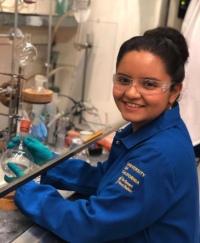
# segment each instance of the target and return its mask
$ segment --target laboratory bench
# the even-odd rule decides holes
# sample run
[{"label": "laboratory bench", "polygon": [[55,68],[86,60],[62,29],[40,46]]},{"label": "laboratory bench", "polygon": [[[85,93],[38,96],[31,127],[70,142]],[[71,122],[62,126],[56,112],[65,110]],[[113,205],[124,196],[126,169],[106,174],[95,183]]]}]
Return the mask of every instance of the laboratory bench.
[{"label": "laboratory bench", "polygon": [[[48,243],[67,243],[49,231],[35,224],[17,210],[18,211],[8,211],[0,210],[0,243]],[[73,201],[80,199],[86,199],[89,197],[78,193],[67,191],[59,191],[59,192],[62,196],[68,200]],[[90,161],[91,165],[95,166],[99,162],[104,162],[108,157],[109,152],[107,152],[97,156],[90,156]]]}]

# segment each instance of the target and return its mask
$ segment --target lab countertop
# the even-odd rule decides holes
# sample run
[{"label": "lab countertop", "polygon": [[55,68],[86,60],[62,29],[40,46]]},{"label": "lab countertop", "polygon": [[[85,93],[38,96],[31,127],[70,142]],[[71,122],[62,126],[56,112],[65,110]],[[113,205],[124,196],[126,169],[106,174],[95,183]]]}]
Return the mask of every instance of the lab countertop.
[{"label": "lab countertop", "polygon": [[5,243],[11,242],[17,237],[33,225],[33,222],[32,222],[18,211],[8,211],[0,210],[0,242]]},{"label": "lab countertop", "polygon": [[[5,243],[47,243],[45,242],[52,243],[67,243],[64,241],[52,233],[41,227],[35,224],[23,215],[18,211],[8,211],[0,210],[0,242]],[[68,200],[73,201],[82,198],[87,198],[87,196],[73,192],[65,191],[59,191],[62,196]],[[96,156],[91,156],[90,159],[91,165],[95,165],[99,162],[104,162],[108,157],[108,153],[95,157]]]}]

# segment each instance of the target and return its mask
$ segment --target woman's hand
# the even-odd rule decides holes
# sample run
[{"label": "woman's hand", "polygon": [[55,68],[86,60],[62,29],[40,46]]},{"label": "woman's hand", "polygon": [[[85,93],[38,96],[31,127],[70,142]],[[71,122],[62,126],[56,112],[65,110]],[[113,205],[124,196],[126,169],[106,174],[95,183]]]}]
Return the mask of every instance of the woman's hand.
[{"label": "woman's hand", "polygon": [[[40,166],[51,160],[53,156],[51,151],[45,146],[42,143],[35,139],[31,137],[27,137],[24,141],[24,143],[27,147],[29,152],[30,152],[34,159],[34,163],[35,163]],[[13,148],[19,140],[19,137],[17,136],[8,144],[7,148]]]}]

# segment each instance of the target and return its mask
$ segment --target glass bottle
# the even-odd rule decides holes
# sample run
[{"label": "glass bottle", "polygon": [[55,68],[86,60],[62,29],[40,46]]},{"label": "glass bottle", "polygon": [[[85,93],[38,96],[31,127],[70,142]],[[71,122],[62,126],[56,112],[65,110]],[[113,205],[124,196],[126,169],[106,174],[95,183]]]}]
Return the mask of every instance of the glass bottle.
[{"label": "glass bottle", "polygon": [[31,35],[27,33],[24,36],[23,41],[16,46],[14,52],[15,57],[18,61],[20,66],[23,67],[25,67],[33,62],[37,59],[37,49],[32,45],[30,41]]},{"label": "glass bottle", "polygon": [[44,83],[47,83],[47,78],[45,76],[41,75],[36,75],[35,78],[35,87],[31,88],[34,90],[38,93],[44,93],[46,89],[43,87]]},{"label": "glass bottle", "polygon": [[64,143],[66,135],[67,131],[66,133],[66,128],[68,120],[68,118],[66,117],[61,116],[60,118],[59,116],[58,127],[56,133],[56,140],[55,149],[56,153],[61,154],[62,154],[65,149],[66,153],[69,148],[65,147],[65,141]]},{"label": "glass bottle", "polygon": [[24,172],[26,174],[32,170],[34,165],[33,160],[34,162],[34,160],[32,156],[28,150],[23,142],[28,136],[31,122],[28,120],[23,119],[21,122],[19,137],[19,139],[17,143],[14,148],[8,149],[7,149],[1,158],[1,165],[2,169],[7,176],[12,177],[16,177],[16,175],[11,171],[7,165],[8,162],[11,162],[18,166],[18,168]]}]

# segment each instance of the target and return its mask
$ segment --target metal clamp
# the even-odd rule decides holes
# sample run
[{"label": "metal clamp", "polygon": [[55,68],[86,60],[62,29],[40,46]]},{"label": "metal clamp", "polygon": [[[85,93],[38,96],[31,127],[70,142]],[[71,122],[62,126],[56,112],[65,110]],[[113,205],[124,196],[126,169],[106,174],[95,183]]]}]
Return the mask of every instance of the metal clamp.
[{"label": "metal clamp", "polygon": [[13,77],[16,78],[20,78],[26,80],[26,79],[23,75],[19,74],[15,74],[7,73],[0,72],[0,74]]}]

